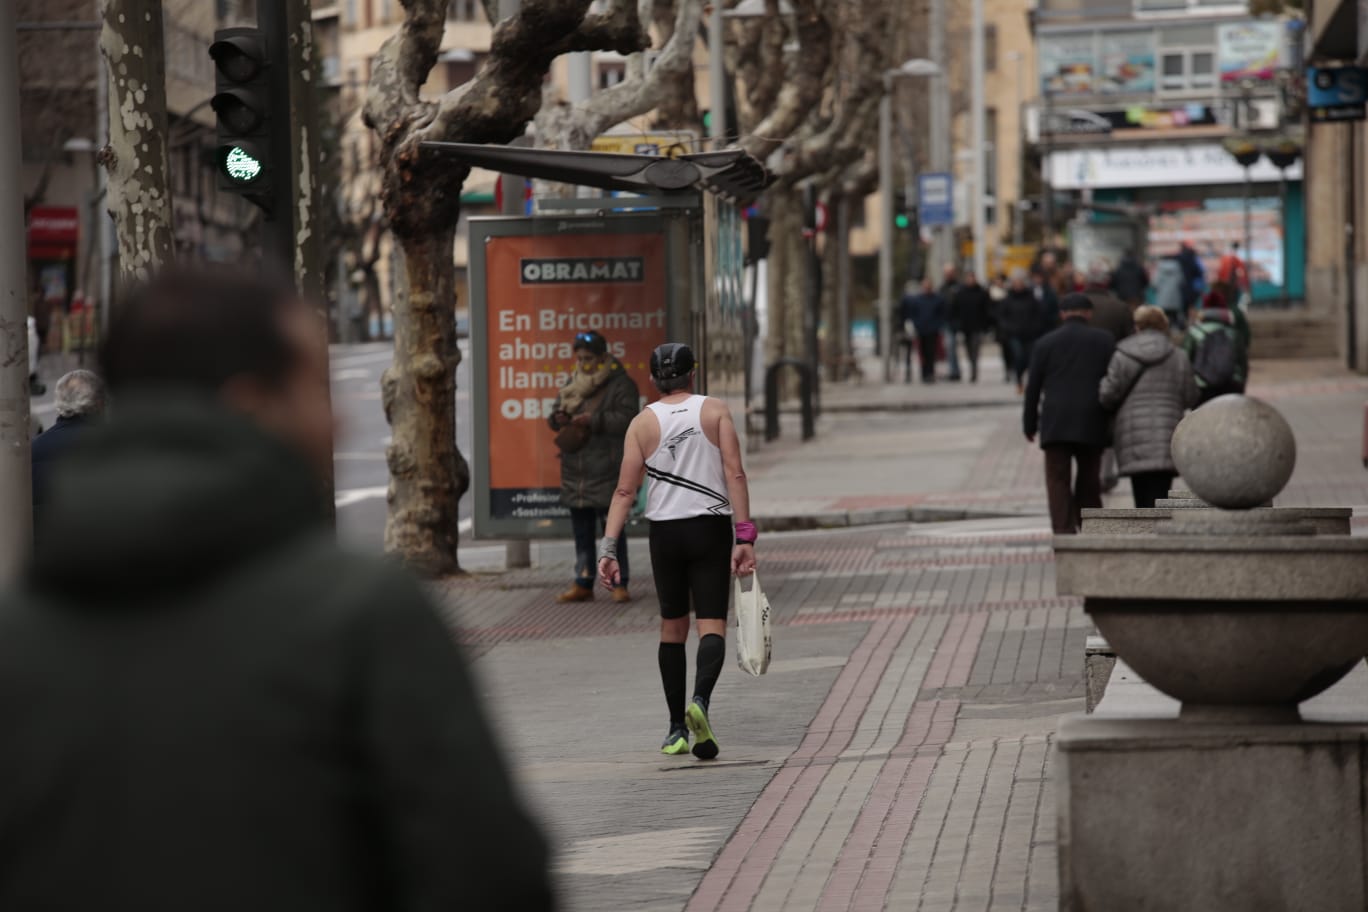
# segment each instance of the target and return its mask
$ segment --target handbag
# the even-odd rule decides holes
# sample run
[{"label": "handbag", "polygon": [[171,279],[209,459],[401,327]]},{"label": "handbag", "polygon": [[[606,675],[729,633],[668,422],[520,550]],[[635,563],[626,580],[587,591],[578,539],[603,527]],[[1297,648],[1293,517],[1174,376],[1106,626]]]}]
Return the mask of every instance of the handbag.
[{"label": "handbag", "polygon": [[748,589],[743,586],[743,577],[733,577],[733,592],[737,629],[737,661],[741,669],[752,676],[760,676],[766,672],[772,655],[772,635],[770,619],[770,605],[762,590],[757,574],[753,572],[747,578],[750,584]]},{"label": "handbag", "polygon": [[[554,442],[563,454],[573,454],[583,449],[588,443],[593,433],[589,426],[570,422],[559,429],[556,434]],[[590,398],[585,401],[581,408],[581,413],[592,417],[595,413],[605,391],[606,384],[599,387]]]}]

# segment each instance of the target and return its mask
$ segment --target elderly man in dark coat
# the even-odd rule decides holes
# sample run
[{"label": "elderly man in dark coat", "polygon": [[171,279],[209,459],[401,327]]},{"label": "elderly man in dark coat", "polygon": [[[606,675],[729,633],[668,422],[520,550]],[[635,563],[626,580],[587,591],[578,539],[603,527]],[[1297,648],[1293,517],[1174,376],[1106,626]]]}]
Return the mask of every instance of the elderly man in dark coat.
[{"label": "elderly man in dark coat", "polygon": [[63,375],[56,383],[54,393],[57,421],[33,440],[31,446],[32,485],[35,531],[41,525],[43,510],[51,495],[51,474],[59,461],[102,415],[105,407],[105,391],[103,381],[90,370],[78,369]]},{"label": "elderly man in dark coat", "polygon": [[[1070,534],[1079,530],[1081,509],[1101,506],[1100,473],[1102,452],[1109,442],[1109,417],[1098,400],[1099,385],[1107,372],[1115,345],[1111,334],[1088,324],[1093,303],[1086,294],[1072,293],[1061,299],[1062,325],[1037,341],[1032,353],[1023,409],[1023,431],[1029,442],[1039,437],[1045,458],[1045,477],[1052,527],[1057,534]],[[1077,478],[1071,487],[1071,473]]]}]

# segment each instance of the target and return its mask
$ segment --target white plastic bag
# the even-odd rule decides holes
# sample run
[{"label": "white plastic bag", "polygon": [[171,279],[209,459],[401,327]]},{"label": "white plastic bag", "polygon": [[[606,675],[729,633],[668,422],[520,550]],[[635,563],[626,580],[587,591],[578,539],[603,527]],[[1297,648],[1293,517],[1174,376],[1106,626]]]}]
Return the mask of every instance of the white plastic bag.
[{"label": "white plastic bag", "polygon": [[[737,661],[742,670],[753,676],[763,675],[767,671],[772,651],[772,638],[770,618],[770,605],[760,586],[757,574],[753,573],[747,577],[733,577],[733,598],[737,627]],[[743,585],[743,580],[748,582],[750,586]]]}]

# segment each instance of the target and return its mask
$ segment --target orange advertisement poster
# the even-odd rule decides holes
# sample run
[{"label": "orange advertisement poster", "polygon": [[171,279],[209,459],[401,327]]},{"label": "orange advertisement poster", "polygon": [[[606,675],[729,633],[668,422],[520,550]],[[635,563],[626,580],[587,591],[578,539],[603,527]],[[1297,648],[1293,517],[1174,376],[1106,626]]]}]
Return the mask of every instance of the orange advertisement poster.
[{"label": "orange advertisement poster", "polygon": [[608,233],[491,237],[486,240],[486,382],[488,409],[490,516],[494,519],[527,520],[569,516],[562,503],[559,454],[548,418],[575,365],[574,340],[577,333],[593,330],[606,337],[609,349],[635,381],[644,403],[655,395],[648,374],[649,353],[666,339],[667,315],[664,236],[660,234]]}]

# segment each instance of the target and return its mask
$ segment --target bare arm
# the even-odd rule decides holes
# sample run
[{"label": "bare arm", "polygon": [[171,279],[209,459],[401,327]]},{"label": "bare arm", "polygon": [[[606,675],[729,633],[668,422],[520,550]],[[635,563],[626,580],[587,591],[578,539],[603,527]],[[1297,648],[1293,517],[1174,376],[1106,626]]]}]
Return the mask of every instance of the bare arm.
[{"label": "bare arm", "polygon": [[[718,440],[734,523],[747,523],[751,521],[748,486],[742,460],[739,439],[730,411],[724,408],[719,423]],[[755,570],[754,543],[734,544],[732,556],[732,572],[738,575],[748,575]]]},{"label": "bare arm", "polygon": [[[645,456],[641,441],[644,431],[643,422],[655,419],[647,412],[642,412],[628,426],[624,442],[623,457],[618,480],[610,505],[605,525],[605,539],[617,540],[621,535],[645,474]],[[604,556],[598,562],[601,581],[610,588],[617,585],[620,578],[618,563],[615,557]]]}]

